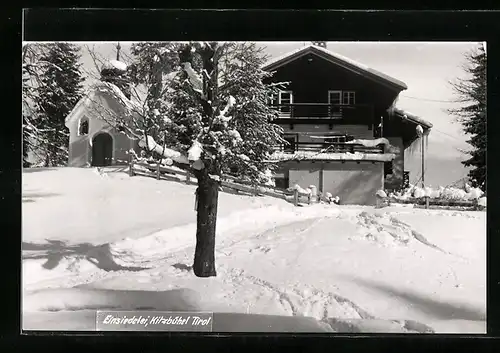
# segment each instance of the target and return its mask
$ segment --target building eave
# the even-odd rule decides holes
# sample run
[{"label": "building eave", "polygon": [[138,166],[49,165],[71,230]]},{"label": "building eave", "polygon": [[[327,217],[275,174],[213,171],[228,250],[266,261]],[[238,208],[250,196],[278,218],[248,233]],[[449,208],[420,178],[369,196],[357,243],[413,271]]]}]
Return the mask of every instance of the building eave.
[{"label": "building eave", "polygon": [[262,66],[262,69],[268,71],[272,71],[297,59],[303,56],[311,53],[327,60],[337,65],[368,78],[390,87],[398,91],[402,91],[408,88],[404,82],[369,67],[353,60],[318,46],[310,45],[290,52],[270,60]]},{"label": "building eave", "polygon": [[83,107],[85,107],[90,100],[91,102],[91,98],[92,96],[93,98],[94,92],[89,90],[85,95],[85,96],[80,99],[75,106],[67,116],[65,119],[65,126],[69,128],[69,124],[74,120],[76,116],[78,116]]},{"label": "building eave", "polygon": [[407,127],[403,135],[407,137],[403,139],[405,149],[412,145],[415,141],[419,139],[419,135],[417,134],[416,127],[420,125],[422,128],[424,135],[429,135],[433,126],[433,124],[418,116],[407,111],[398,108],[394,108],[392,112],[392,116],[396,118],[401,120],[405,125],[409,125],[411,127]]},{"label": "building eave", "polygon": [[418,116],[402,109],[398,108],[394,108],[394,113],[395,115],[403,120],[406,120],[414,123],[417,125],[421,125],[424,130],[428,130],[432,129],[433,125],[433,124]]}]

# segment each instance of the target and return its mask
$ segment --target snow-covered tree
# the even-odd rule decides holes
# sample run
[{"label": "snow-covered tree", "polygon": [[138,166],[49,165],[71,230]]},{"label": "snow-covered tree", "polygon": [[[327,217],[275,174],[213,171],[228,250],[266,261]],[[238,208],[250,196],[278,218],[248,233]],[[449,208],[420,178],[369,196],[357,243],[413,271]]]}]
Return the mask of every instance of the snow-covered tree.
[{"label": "snow-covered tree", "polygon": [[84,79],[81,74],[79,61],[80,55],[78,46],[67,43],[49,43],[40,60],[47,63],[40,75],[40,84],[37,90],[37,125],[45,160],[44,166],[59,166],[67,164],[69,136],[64,123],[68,114],[82,97],[82,83]]},{"label": "snow-covered tree", "polygon": [[194,174],[198,182],[198,187],[196,192],[197,220],[196,245],[193,268],[195,275],[201,277],[216,276],[215,261],[215,240],[218,197],[221,177],[232,170],[255,181],[260,181],[266,177],[266,170],[269,166],[266,161],[274,146],[281,141],[282,128],[272,122],[277,113],[268,106],[268,97],[277,91],[279,85],[273,86],[265,85],[262,80],[271,75],[260,68],[266,59],[261,49],[252,43],[229,43],[205,42],[181,45],[179,49],[179,61],[182,69],[170,83],[165,99],[168,103],[167,115],[169,122],[169,127],[165,134],[165,140],[159,143],[170,142],[169,147],[181,154],[174,159],[182,164]]},{"label": "snow-covered tree", "polygon": [[40,85],[40,78],[41,72],[45,63],[40,61],[40,58],[42,49],[41,45],[32,43],[24,43],[22,49],[22,108],[23,130],[23,167],[30,167],[31,163],[28,159],[28,153],[36,150],[36,146],[39,138],[36,123],[36,112],[39,107],[37,104],[38,101],[37,90]]},{"label": "snow-covered tree", "polygon": [[486,189],[486,124],[487,115],[486,106],[486,53],[482,44],[477,49],[470,53],[466,54],[466,62],[464,69],[468,77],[463,79],[459,79],[452,83],[454,89],[458,97],[458,101],[463,104],[460,108],[451,110],[451,113],[455,115],[463,127],[463,131],[472,137],[467,141],[473,148],[469,153],[471,157],[462,162],[465,166],[470,166],[474,168],[469,172],[469,176],[471,183],[474,187],[480,187],[484,192]]},{"label": "snow-covered tree", "polygon": [[136,97],[143,101],[143,108],[139,114],[140,118],[140,127],[144,136],[150,136],[157,140],[164,140],[163,132],[166,128],[165,122],[166,110],[167,105],[164,99],[165,93],[166,83],[168,76],[174,69],[178,67],[178,57],[175,43],[165,42],[142,42],[131,45],[132,62],[128,67],[129,76],[134,84],[134,92]]}]

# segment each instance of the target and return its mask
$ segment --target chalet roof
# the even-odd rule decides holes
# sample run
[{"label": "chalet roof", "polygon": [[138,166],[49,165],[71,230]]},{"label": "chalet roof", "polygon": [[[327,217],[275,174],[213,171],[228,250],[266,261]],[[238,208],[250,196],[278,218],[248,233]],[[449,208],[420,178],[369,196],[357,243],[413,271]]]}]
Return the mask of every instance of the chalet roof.
[{"label": "chalet roof", "polygon": [[311,53],[330,61],[335,64],[357,73],[371,79],[387,84],[400,90],[406,90],[408,87],[404,82],[389,76],[381,72],[348,58],[321,47],[314,45],[310,45],[287,53],[281,56],[272,59],[265,64],[262,68],[269,71],[288,63],[303,56]]},{"label": "chalet roof", "polygon": [[407,120],[415,123],[421,125],[424,130],[428,130],[432,128],[433,124],[427,121],[420,117],[409,112],[398,108],[394,108],[394,114],[398,117],[404,120]]}]

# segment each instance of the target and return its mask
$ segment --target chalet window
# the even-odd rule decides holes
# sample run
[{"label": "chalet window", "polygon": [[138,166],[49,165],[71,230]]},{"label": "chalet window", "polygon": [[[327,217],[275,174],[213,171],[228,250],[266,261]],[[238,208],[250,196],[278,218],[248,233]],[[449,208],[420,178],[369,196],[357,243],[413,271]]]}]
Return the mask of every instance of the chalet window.
[{"label": "chalet window", "polygon": [[293,92],[291,91],[280,91],[279,94],[279,102],[280,108],[279,108],[281,113],[290,113],[291,109],[290,104],[293,104]]},{"label": "chalet window", "polygon": [[89,132],[89,121],[87,117],[82,117],[84,118],[80,119],[78,130],[78,135],[80,136],[87,135]]},{"label": "chalet window", "polygon": [[384,174],[385,176],[394,174],[393,173],[393,161],[389,161],[384,163]]},{"label": "chalet window", "polygon": [[328,103],[333,106],[329,106],[329,116],[331,117],[342,116],[342,107],[339,105],[355,105],[355,92],[353,91],[330,90],[328,93]]},{"label": "chalet window", "polygon": [[287,135],[289,136],[284,136],[283,139],[287,142],[284,144],[283,151],[285,152],[289,152],[294,153],[296,149],[296,137],[293,135]]},{"label": "chalet window", "polygon": [[347,105],[355,105],[355,92],[353,91],[343,91],[342,94],[342,104]]},{"label": "chalet window", "polygon": [[341,107],[338,105],[342,104],[342,99],[341,101],[342,95],[342,91],[329,91],[328,94],[328,103],[332,105],[333,106],[329,106],[329,115],[330,117],[335,116],[340,116],[341,114]]}]

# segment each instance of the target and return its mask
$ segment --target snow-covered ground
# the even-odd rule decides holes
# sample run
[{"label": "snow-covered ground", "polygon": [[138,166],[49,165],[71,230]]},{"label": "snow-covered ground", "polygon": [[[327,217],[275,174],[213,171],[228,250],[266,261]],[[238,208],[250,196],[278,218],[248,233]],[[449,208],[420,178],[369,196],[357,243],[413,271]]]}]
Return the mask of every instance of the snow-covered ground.
[{"label": "snow-covered ground", "polygon": [[482,212],[427,210],[401,206],[379,209],[357,206],[315,205],[307,207],[296,207],[282,200],[220,193],[217,235],[216,257],[218,277],[196,279],[191,270],[195,241],[194,186],[137,176],[131,178],[123,172],[110,172],[102,176],[91,169],[65,168],[23,172],[23,328],[28,329],[68,329],[91,328],[94,320],[91,310],[100,308],[131,310],[145,307],[160,310],[194,310],[311,317],[330,323],[334,331],[395,332],[425,332],[429,326],[436,332],[485,333],[486,326],[486,214]]}]

